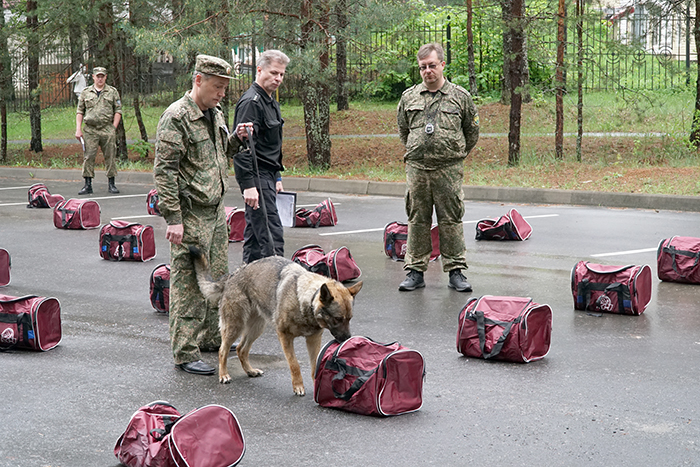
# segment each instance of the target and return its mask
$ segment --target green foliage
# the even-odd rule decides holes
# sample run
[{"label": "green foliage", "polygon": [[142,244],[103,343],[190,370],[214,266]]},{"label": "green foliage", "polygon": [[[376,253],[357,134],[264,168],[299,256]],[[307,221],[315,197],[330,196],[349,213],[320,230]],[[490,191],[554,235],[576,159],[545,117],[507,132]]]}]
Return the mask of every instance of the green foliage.
[{"label": "green foliage", "polygon": [[134,152],[138,154],[140,159],[147,159],[152,150],[154,149],[153,144],[140,139],[139,139],[130,145],[130,147]]},{"label": "green foliage", "polygon": [[368,98],[383,101],[397,100],[405,90],[413,84],[412,80],[409,74],[403,71],[403,73],[390,69],[385,72],[379,74],[375,80],[369,82],[364,86],[363,91],[364,96]]}]

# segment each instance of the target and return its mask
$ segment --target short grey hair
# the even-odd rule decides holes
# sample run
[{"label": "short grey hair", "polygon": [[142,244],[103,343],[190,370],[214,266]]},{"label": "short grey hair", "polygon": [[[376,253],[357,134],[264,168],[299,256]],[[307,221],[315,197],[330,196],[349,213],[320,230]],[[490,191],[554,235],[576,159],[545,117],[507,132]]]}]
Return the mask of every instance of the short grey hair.
[{"label": "short grey hair", "polygon": [[270,49],[272,50],[267,50],[261,54],[257,61],[256,65],[265,70],[272,62],[276,62],[281,64],[285,66],[285,67],[289,64],[290,60],[288,56],[280,50]]},{"label": "short grey hair", "polygon": [[420,60],[424,59],[430,55],[434,51],[436,52],[437,58],[440,62],[444,62],[444,52],[443,47],[438,43],[434,42],[430,43],[424,45],[419,48],[417,55],[417,59]]},{"label": "short grey hair", "polygon": [[202,76],[202,81],[205,81],[211,78],[214,75],[208,75],[210,74],[200,72],[195,70],[192,75],[192,82],[194,85],[197,74]]}]

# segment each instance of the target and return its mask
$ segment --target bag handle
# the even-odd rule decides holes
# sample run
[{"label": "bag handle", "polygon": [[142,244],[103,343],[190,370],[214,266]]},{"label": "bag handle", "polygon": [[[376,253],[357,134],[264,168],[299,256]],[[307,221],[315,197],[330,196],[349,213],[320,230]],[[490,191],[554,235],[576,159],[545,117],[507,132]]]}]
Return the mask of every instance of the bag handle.
[{"label": "bag handle", "polygon": [[[359,368],[347,365],[347,360],[335,357],[327,362],[324,368],[338,373],[332,378],[331,387],[335,397],[343,400],[348,401],[364,384],[376,371],[376,368],[371,370],[363,370]],[[357,377],[348,390],[343,393],[337,391],[333,383],[340,380],[344,379],[346,375],[355,376]]]},{"label": "bag handle", "polygon": [[157,441],[161,441],[171,432],[173,425],[182,417],[172,416],[163,416],[162,419],[164,424],[164,428],[155,428],[150,430],[149,434]]},{"label": "bag handle", "polygon": [[681,255],[696,258],[691,268],[692,270],[697,266],[700,259],[700,252],[694,252],[686,250],[680,250],[671,245],[670,245],[663,248],[663,252],[670,254],[672,257],[672,265],[674,272],[684,279],[688,278],[678,270],[677,266],[676,255]]},{"label": "bag handle", "polygon": [[65,228],[72,222],[73,218],[67,219],[67,215],[70,214],[74,214],[78,211],[74,210],[72,210],[65,208],[58,208],[59,211],[61,211],[61,222],[62,228]]},{"label": "bag handle", "polygon": [[[513,325],[521,322],[521,316],[519,316],[513,320],[506,322],[485,318],[483,311],[475,311],[474,316],[475,314],[477,325],[477,331],[482,355],[485,360],[496,356],[500,353],[505,342],[511,331]],[[485,327],[487,324],[500,326],[504,328],[503,332],[489,353],[485,353]]]}]

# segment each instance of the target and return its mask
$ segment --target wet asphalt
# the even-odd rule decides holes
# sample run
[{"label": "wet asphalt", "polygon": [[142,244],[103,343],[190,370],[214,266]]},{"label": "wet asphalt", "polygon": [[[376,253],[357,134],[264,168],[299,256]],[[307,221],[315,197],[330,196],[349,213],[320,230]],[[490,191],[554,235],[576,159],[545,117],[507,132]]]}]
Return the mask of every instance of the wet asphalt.
[{"label": "wet asphalt", "polygon": [[[397,341],[424,354],[426,366],[422,409],[414,413],[390,418],[370,417],[319,407],[312,398],[313,383],[303,341],[296,341],[308,396],[295,397],[281,348],[270,325],[253,347],[251,362],[266,372],[261,378],[247,378],[233,355],[229,363],[233,384],[221,386],[215,376],[194,376],[174,369],[169,346],[167,316],[153,312],[148,299],[148,279],[154,267],[169,260],[164,220],[146,215],[145,201],[149,183],[121,182],[121,195],[107,195],[105,178],[96,177],[94,185],[103,223],[121,217],[155,227],[157,258],[145,263],[103,261],[98,254],[98,230],[64,231],[53,227],[51,210],[26,209],[27,187],[37,180],[0,175],[0,245],[12,255],[12,281],[0,294],[58,297],[62,309],[63,341],[50,352],[13,351],[0,353],[2,369],[0,380],[0,467],[117,467],[113,446],[135,410],[154,400],[167,400],[183,413],[207,404],[222,404],[236,413],[248,445],[241,466],[349,466],[360,465],[667,466],[700,465],[700,388],[700,286],[663,283],[656,278],[656,248],[660,240],[674,235],[700,236],[700,212],[690,212],[466,200],[464,224],[473,293],[465,294],[449,289],[438,260],[426,272],[427,287],[410,293],[396,290],[404,275],[402,264],[389,260],[382,252],[382,229],[389,221],[406,221],[402,197],[299,191],[298,205],[313,206],[330,195],[336,206],[339,222],[336,227],[285,230],[285,257],[304,244],[320,244],[326,251],[347,245],[361,269],[364,286],[355,303],[352,333],[383,342]],[[519,364],[465,358],[456,351],[457,316],[469,297],[484,295],[528,296],[553,308],[552,348],[542,361]],[[649,264],[654,272],[651,302],[642,316],[601,315],[573,310],[569,272],[579,259],[608,264]],[[514,206],[533,226],[532,238],[524,242],[475,242],[475,220],[502,215]],[[52,192],[75,198],[81,183],[57,178],[45,181]],[[241,243],[229,245],[229,265],[233,271],[241,262]],[[227,206],[242,206],[240,195],[232,189],[226,197]],[[217,354],[206,353],[203,359],[214,366]]]}]

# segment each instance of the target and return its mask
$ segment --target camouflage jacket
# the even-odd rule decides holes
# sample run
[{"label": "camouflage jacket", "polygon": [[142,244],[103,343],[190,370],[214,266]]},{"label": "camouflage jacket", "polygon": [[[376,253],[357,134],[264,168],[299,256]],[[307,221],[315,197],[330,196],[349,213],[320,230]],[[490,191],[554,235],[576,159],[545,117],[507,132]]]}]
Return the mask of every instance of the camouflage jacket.
[{"label": "camouflage jacket", "polygon": [[397,111],[397,120],[400,138],[406,149],[404,161],[408,164],[420,169],[429,170],[448,166],[462,161],[476,144],[479,136],[479,119],[477,110],[469,93],[463,88],[446,80],[444,84],[434,95],[422,83],[415,85],[405,91],[400,100]]},{"label": "camouflage jacket", "polygon": [[83,114],[83,123],[88,126],[101,128],[113,123],[114,115],[122,112],[120,96],[116,88],[106,85],[98,96],[93,84],[85,88],[81,93],[79,97],[77,109],[77,114]]},{"label": "camouflage jacket", "polygon": [[212,110],[215,141],[211,139],[206,117],[191,97],[189,90],[183,97],[169,106],[161,117],[157,129],[155,148],[154,179],[159,198],[159,208],[168,225],[182,224],[181,204],[186,203],[190,207],[194,204],[209,206],[215,206],[220,202],[228,187],[228,169],[227,150],[231,139],[221,110],[218,106]]}]

